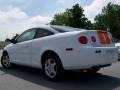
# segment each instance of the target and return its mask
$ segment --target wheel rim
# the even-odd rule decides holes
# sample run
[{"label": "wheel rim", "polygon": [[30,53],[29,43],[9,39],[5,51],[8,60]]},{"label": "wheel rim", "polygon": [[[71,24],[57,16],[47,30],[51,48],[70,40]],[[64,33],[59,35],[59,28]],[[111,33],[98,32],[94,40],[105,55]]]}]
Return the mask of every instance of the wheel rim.
[{"label": "wheel rim", "polygon": [[56,63],[54,59],[47,59],[45,63],[45,72],[48,77],[53,78],[56,76],[57,72],[57,67]]},{"label": "wheel rim", "polygon": [[10,63],[9,57],[6,55],[5,55],[2,60],[4,66],[6,67],[10,67],[11,66]]}]

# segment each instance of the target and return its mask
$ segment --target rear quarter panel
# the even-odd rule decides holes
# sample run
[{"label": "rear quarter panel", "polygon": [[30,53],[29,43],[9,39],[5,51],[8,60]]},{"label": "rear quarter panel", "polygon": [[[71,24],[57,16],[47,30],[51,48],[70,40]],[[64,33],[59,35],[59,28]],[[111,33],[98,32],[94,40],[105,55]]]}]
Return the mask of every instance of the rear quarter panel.
[{"label": "rear quarter panel", "polygon": [[41,67],[41,57],[44,52],[48,50],[54,51],[59,57],[60,58],[64,68],[65,65],[64,64],[65,60],[64,57],[66,53],[66,48],[76,47],[74,46],[76,42],[75,41],[73,37],[79,32],[68,32],[70,33],[57,34],[50,36],[44,37],[37,39],[33,40],[31,49],[31,53],[32,63],[37,67]]}]

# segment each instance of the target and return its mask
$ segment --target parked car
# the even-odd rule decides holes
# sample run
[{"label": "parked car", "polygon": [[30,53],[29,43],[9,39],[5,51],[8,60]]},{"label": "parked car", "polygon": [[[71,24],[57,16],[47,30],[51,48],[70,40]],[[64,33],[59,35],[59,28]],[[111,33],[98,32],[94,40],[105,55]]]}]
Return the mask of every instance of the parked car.
[{"label": "parked car", "polygon": [[115,43],[115,45],[118,49],[118,61],[120,61],[120,42],[116,42],[118,43]]},{"label": "parked car", "polygon": [[43,26],[32,28],[24,32],[16,38],[13,39],[15,40],[10,40],[12,43],[4,48],[1,60],[2,66],[5,68],[11,68],[12,64],[18,64],[32,67],[41,68],[42,68],[47,78],[51,80],[56,80],[60,77],[64,70],[82,70],[86,72],[90,72],[95,73],[100,69],[103,67],[110,66],[110,65],[118,60],[118,56],[117,49],[115,46],[114,42],[112,42],[112,36],[109,32],[98,30],[87,30],[76,28],[68,27],[66,26],[48,25],[44,26]]}]

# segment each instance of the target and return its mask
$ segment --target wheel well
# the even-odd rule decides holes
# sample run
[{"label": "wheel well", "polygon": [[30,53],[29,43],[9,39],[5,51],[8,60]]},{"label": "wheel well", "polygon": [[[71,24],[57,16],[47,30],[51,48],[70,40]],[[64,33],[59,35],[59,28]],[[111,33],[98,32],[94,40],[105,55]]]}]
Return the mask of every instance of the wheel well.
[{"label": "wheel well", "polygon": [[54,51],[48,50],[49,51],[45,51],[42,55],[41,60],[41,64],[43,68],[43,64],[45,60],[46,56],[52,55],[50,56],[56,56],[58,58],[60,65],[61,63],[62,69],[63,67],[62,63],[59,57]]},{"label": "wheel well", "polygon": [[2,55],[8,55],[8,53],[5,49],[5,51],[3,51]]}]

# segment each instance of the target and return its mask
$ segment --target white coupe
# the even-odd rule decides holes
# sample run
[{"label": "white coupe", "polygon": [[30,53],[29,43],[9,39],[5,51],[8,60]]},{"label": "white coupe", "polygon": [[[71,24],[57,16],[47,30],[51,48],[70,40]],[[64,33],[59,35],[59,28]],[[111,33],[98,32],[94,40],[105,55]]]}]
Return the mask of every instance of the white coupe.
[{"label": "white coupe", "polygon": [[43,26],[32,28],[24,32],[20,35],[9,41],[13,42],[12,43],[4,48],[1,60],[1,63],[4,68],[9,68],[14,64],[18,64],[32,67],[39,68],[43,69],[45,74],[48,79],[52,80],[56,80],[60,77],[64,70],[82,70],[86,72],[93,72],[93,73],[97,72],[100,68],[105,67],[110,65],[118,60],[118,53],[114,43],[112,40],[112,36],[109,32],[98,30],[87,30],[76,28],[75,28],[64,26],[50,25],[47,25]]}]

